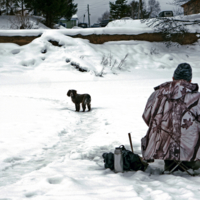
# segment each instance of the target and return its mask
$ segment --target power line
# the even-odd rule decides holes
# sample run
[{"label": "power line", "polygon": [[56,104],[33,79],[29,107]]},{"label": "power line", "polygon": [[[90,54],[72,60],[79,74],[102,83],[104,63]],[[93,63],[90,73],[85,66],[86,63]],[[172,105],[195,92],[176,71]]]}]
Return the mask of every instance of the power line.
[{"label": "power line", "polygon": [[[98,4],[102,5],[108,5],[109,3],[110,2],[104,3],[106,2],[102,2],[102,0],[97,2],[90,4],[89,3],[90,7],[95,6],[99,5],[98,6],[100,5]],[[86,3],[85,5],[83,4],[78,4],[78,7],[86,6]],[[106,1],[107,1],[108,0],[106,0]],[[103,3],[104,4],[102,4],[102,3]]]},{"label": "power line", "polygon": [[[101,4],[98,6],[93,4],[93,6],[92,8],[90,4],[89,6],[90,6],[91,13],[92,12],[101,6],[108,5],[107,3],[103,3],[105,4]],[[78,7],[78,12],[82,12],[82,13],[86,11],[82,11],[86,9],[84,8],[88,9],[88,6],[85,5],[85,6],[80,7],[82,8]]]},{"label": "power line", "polygon": [[83,7],[83,9],[86,8],[87,8],[86,4],[85,6],[79,7],[77,7],[82,9]]},{"label": "power line", "polygon": [[95,6],[108,5],[109,5],[109,2],[107,3],[100,2],[96,4],[92,4],[90,5],[91,7]]},{"label": "power line", "polygon": [[[90,8],[99,7],[105,5],[110,5],[106,3],[104,4],[96,5],[92,4],[94,5],[90,5]],[[84,5],[80,6],[77,7],[79,8],[84,8],[88,6],[86,5],[82,6]]]},{"label": "power line", "polygon": [[91,10],[94,9],[99,8],[99,6],[95,7],[92,7]]},{"label": "power line", "polygon": [[95,7],[90,7],[93,8],[98,8],[96,7],[100,8],[98,7],[105,5],[110,5],[108,4],[103,4],[96,6],[95,4]]},{"label": "power line", "polygon": [[[102,0],[98,1],[94,2],[96,3],[89,4],[91,5],[95,5],[99,3],[104,3],[106,2],[102,2]],[[107,2],[108,4],[109,2],[110,1],[106,0]]]}]

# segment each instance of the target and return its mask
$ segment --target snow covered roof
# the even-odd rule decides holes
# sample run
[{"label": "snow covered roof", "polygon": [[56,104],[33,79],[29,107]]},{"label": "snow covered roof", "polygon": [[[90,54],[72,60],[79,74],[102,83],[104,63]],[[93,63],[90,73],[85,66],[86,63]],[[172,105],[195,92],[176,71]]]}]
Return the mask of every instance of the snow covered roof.
[{"label": "snow covered roof", "polygon": [[[76,14],[72,16],[71,19],[72,20],[77,20],[78,18],[78,16]],[[67,20],[65,19],[67,18],[63,17],[59,20]]]},{"label": "snow covered roof", "polygon": [[76,14],[71,17],[73,18],[78,18],[78,15]]},{"label": "snow covered roof", "polygon": [[191,3],[193,3],[191,2],[195,0],[190,0],[181,5],[181,7],[183,7],[188,4]]}]

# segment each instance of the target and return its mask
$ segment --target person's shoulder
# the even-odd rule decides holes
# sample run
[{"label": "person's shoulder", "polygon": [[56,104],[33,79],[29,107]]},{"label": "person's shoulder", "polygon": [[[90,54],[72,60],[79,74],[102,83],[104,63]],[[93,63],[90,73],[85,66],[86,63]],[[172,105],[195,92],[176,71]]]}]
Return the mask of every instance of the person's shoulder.
[{"label": "person's shoulder", "polygon": [[163,88],[169,87],[171,85],[172,81],[168,81],[168,82],[163,83],[155,87],[154,88],[155,92],[156,91]]},{"label": "person's shoulder", "polygon": [[[197,99],[195,100],[200,99],[200,92],[198,91],[192,91],[194,92],[190,92],[186,94],[186,98],[187,97],[190,99]],[[200,101],[199,102],[200,104]]]},{"label": "person's shoulder", "polygon": [[198,91],[196,92],[194,92],[193,95],[200,97],[200,92]]}]

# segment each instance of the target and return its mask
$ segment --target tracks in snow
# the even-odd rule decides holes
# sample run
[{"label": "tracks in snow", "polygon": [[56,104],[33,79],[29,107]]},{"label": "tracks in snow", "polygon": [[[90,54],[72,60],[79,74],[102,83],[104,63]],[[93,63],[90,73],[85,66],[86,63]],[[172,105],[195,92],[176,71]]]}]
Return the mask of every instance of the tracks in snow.
[{"label": "tracks in snow", "polygon": [[[7,166],[0,171],[0,186],[4,186],[12,184],[22,179],[22,176],[37,170],[44,168],[51,163],[57,160],[61,160],[65,158],[65,156],[69,155],[69,158],[71,152],[84,143],[84,142],[93,132],[98,126],[98,119],[96,116],[96,110],[92,110],[91,112],[84,112],[86,113],[80,112],[78,113],[73,111],[65,110],[68,112],[67,118],[66,114],[62,116],[66,119],[66,126],[65,124],[63,129],[58,132],[59,141],[51,147],[39,149],[39,153],[38,153],[27,158],[19,157],[11,157],[4,160]],[[58,106],[63,107],[62,102],[55,100],[51,100],[57,104],[62,104]],[[42,100],[47,101],[52,101],[49,99],[42,99]],[[67,120],[69,118],[73,118],[73,120]],[[54,111],[59,113],[59,110]],[[40,101],[41,99],[37,99]]]}]

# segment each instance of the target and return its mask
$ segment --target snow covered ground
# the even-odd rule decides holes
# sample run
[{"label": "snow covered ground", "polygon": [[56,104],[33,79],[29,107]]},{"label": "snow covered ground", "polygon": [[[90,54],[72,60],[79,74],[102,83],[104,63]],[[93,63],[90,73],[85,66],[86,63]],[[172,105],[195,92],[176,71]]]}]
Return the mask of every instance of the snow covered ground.
[{"label": "snow covered ground", "polygon": [[[103,152],[113,152],[115,148],[123,144],[126,148],[130,149],[128,133],[131,132],[133,145],[135,153],[141,154],[141,138],[146,134],[147,128],[141,117],[148,97],[153,91],[153,87],[171,79],[175,68],[182,62],[188,62],[193,68],[193,82],[200,83],[199,53],[200,49],[199,43],[192,45],[178,47],[174,46],[167,48],[163,43],[153,43],[137,41],[110,42],[100,45],[91,44],[86,40],[70,38],[59,32],[46,31],[41,37],[36,39],[30,44],[23,46],[19,46],[15,44],[0,44],[0,153],[0,200],[23,200],[28,198],[40,200],[84,199],[88,200],[105,199],[118,199],[153,200],[160,199],[164,200],[183,199],[198,200],[200,195],[200,176],[192,177],[182,172],[178,172],[173,175],[161,175],[164,165],[163,161],[157,160],[149,166],[145,172],[139,171],[135,172],[115,173],[109,169],[105,169],[102,156]],[[69,89],[76,89],[78,93],[89,93],[92,98],[92,112],[75,112],[75,106],[66,94]],[[48,40],[57,40],[63,47],[53,46]],[[87,72],[81,72],[75,69],[74,65],[87,69]],[[124,63],[120,63],[127,56]]]}]

